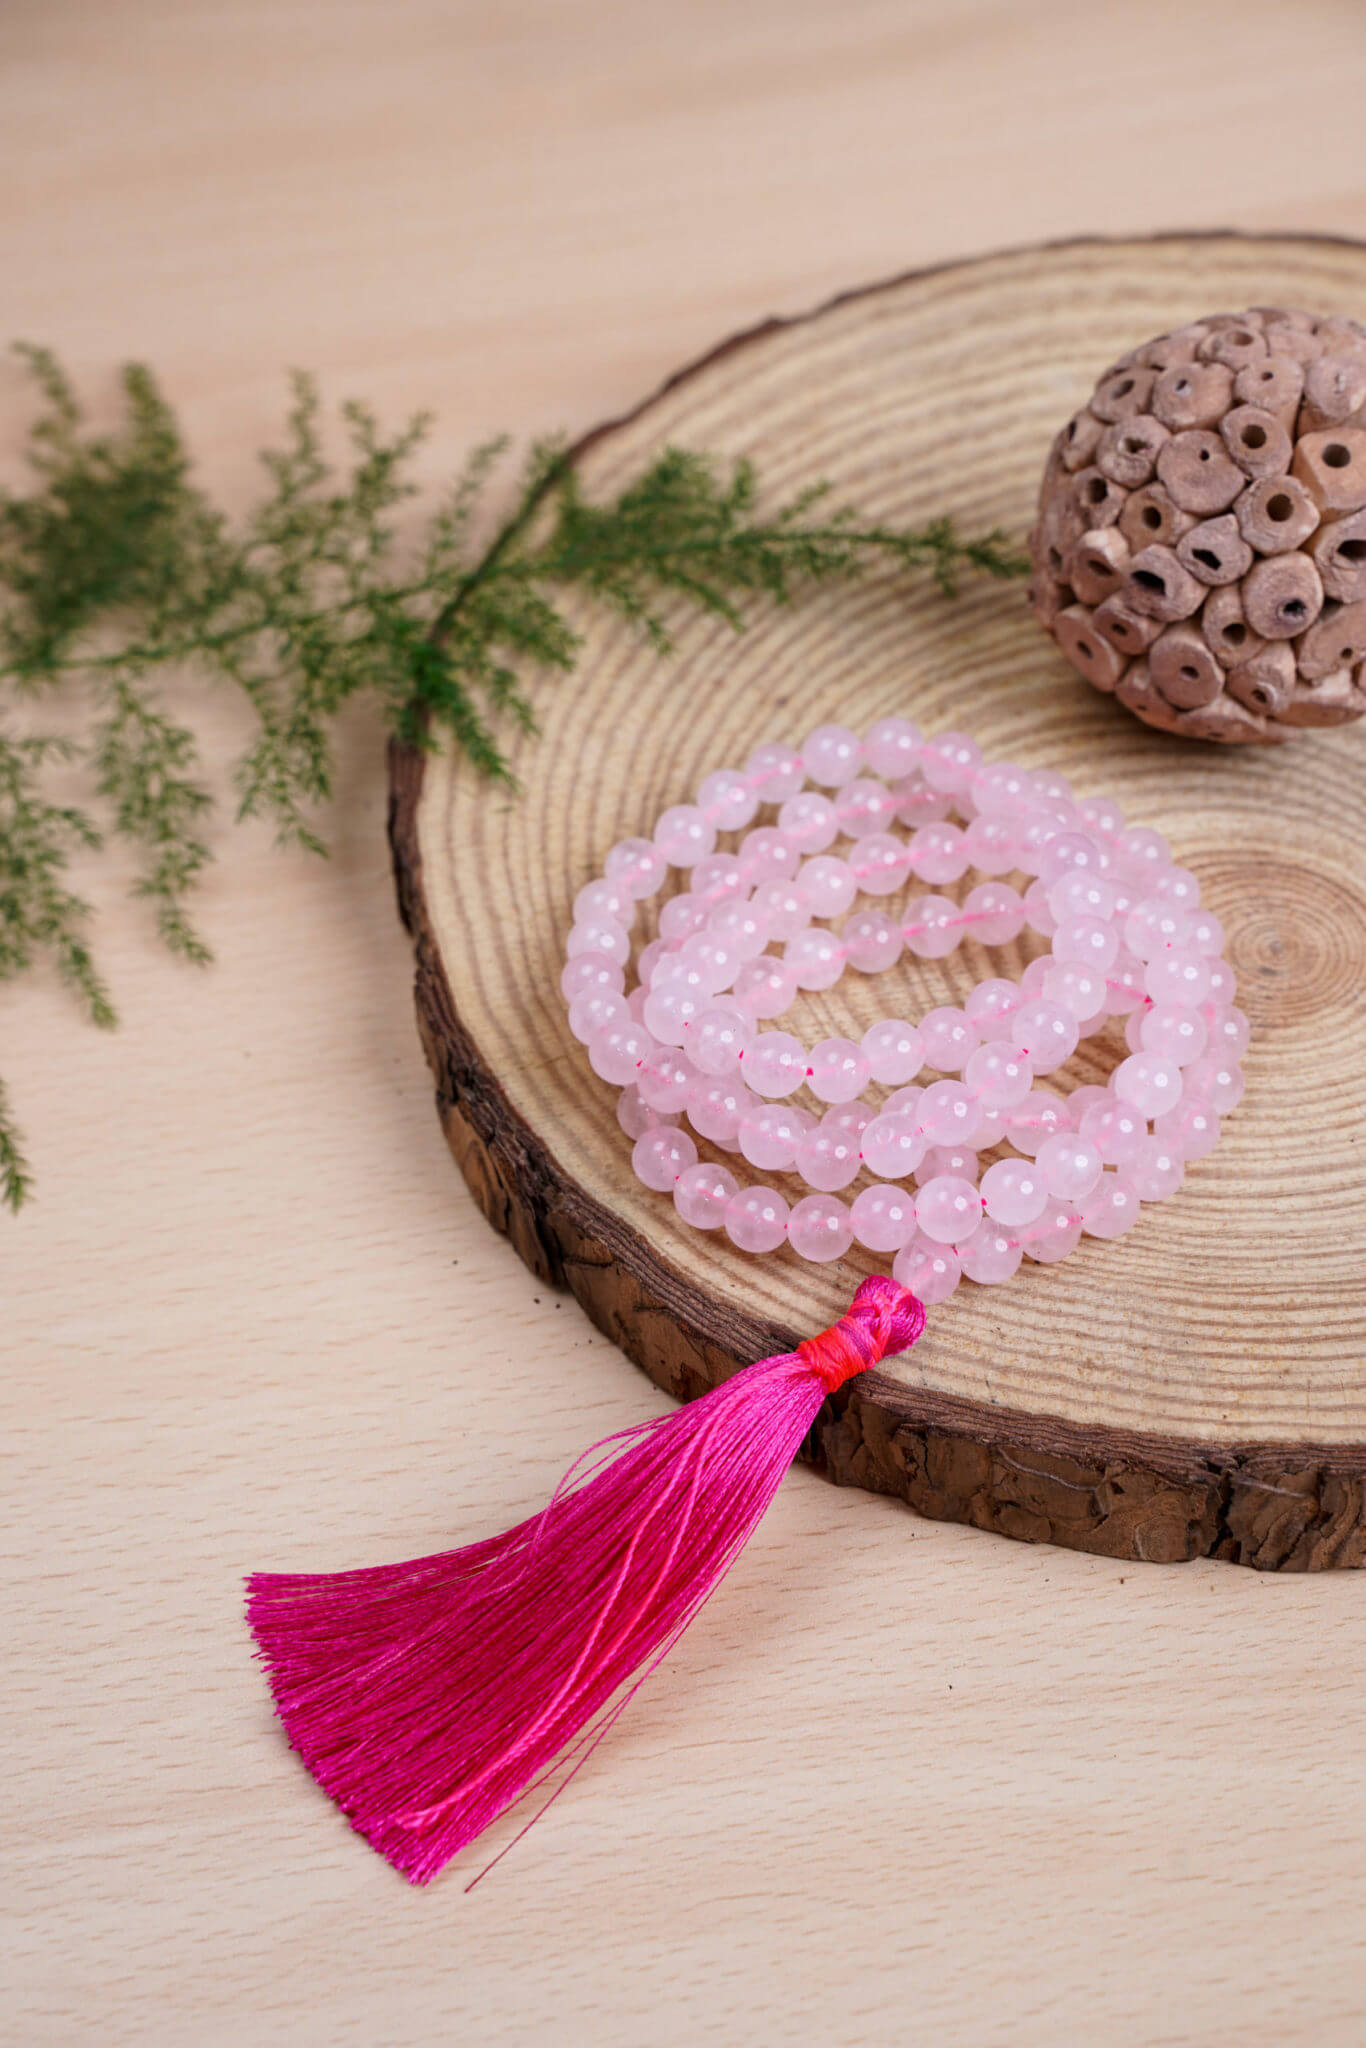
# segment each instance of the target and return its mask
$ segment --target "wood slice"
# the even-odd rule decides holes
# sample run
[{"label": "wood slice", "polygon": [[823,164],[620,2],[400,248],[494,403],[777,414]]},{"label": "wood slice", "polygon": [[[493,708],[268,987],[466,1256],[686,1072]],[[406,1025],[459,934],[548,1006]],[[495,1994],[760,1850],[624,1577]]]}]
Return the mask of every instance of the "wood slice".
[{"label": "wood slice", "polygon": [[[1087,1241],[1059,1267],[1026,1266],[1003,1288],[961,1287],[906,1358],[855,1381],[822,1412],[809,1455],[836,1480],[903,1497],[924,1514],[1121,1558],[1166,1562],[1206,1555],[1267,1568],[1318,1569],[1366,1562],[1366,1131],[1360,1050],[1366,1017],[1366,730],[1314,733],[1278,750],[1223,750],[1157,735],[1075,677],[1029,617],[1022,588],[970,580],[952,603],[920,579],[889,576],[757,614],[746,634],[678,606],[670,661],[589,602],[570,606],[585,647],[573,681],[535,683],[544,736],[516,749],[522,796],[504,801],[455,760],[392,752],[392,839],[402,910],[416,944],[418,1017],[450,1146],[479,1203],[541,1278],[569,1284],[591,1318],[667,1389],[690,1398],[745,1362],[829,1325],[873,1262],[857,1252],[831,1267],[786,1254],[757,1260],[677,1223],[671,1203],[634,1182],[614,1103],[567,1029],[557,982],[573,896],[611,847],[764,739],[799,740],[815,722],[909,714],[930,730],[966,726],[989,753],[1055,769],[1167,834],[1222,919],[1253,1033],[1245,1101],[1179,1193],[1118,1242]],[[1206,311],[1266,302],[1361,315],[1366,308],[1366,246],[1328,240],[1206,235],[1021,250],[905,277],[727,342],[626,419],[589,434],[577,454],[588,493],[616,491],[667,443],[754,459],[770,501],[823,476],[868,513],[907,524],[951,511],[968,532],[999,524],[1023,540],[1050,438],[1121,350]],[[960,998],[986,972],[1018,973],[1037,941],[1000,953],[969,948],[802,999],[792,1027],[812,1038]],[[1122,1051],[1115,1036],[1083,1048],[1062,1081],[1097,1080]]]}]

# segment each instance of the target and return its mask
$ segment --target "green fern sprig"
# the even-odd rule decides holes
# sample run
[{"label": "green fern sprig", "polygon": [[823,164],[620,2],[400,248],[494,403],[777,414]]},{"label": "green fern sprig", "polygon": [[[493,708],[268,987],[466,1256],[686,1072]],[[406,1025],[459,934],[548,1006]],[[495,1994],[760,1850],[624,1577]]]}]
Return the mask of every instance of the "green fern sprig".
[{"label": "green fern sprig", "polygon": [[[471,540],[506,440],[478,446],[416,540],[399,538],[396,515],[413,493],[412,458],[430,423],[422,414],[388,436],[362,404],[341,409],[349,456],[340,473],[325,452],[319,398],[310,378],[295,376],[283,443],[262,456],[269,489],[243,521],[234,525],[197,485],[178,422],[147,368],[122,371],[123,419],[113,433],[90,432],[71,383],[50,350],[20,347],[42,402],[27,443],[32,489],[0,495],[0,981],[52,960],[101,1027],[115,1018],[87,946],[88,907],[64,882],[71,853],[100,848],[106,831],[134,845],[142,862],[135,892],[151,906],[163,941],[191,962],[211,958],[188,913],[194,887],[210,855],[196,736],[176,706],[207,681],[239,689],[254,714],[255,732],[235,771],[240,816],[268,818],[280,839],[324,852],[317,815],[333,793],[332,733],[340,710],[357,695],[373,699],[387,728],[416,746],[457,745],[489,779],[512,782],[500,735],[508,726],[532,733],[537,676],[572,672],[581,643],[557,602],[560,591],[582,589],[632,623],[661,654],[671,647],[665,607],[683,600],[741,629],[754,602],[788,604],[807,586],[851,579],[878,565],[928,569],[948,597],[965,569],[1008,578],[1025,568],[999,532],[962,541],[947,518],[910,530],[863,522],[822,484],[766,512],[752,465],[669,448],[607,504],[588,500],[563,443],[533,447],[504,522],[481,550]],[[18,1209],[31,1188],[21,1142],[0,1086],[0,1199]],[[86,722],[82,741],[31,733],[36,704],[61,695]],[[50,774],[77,761],[88,769],[99,813],[53,800]]]}]

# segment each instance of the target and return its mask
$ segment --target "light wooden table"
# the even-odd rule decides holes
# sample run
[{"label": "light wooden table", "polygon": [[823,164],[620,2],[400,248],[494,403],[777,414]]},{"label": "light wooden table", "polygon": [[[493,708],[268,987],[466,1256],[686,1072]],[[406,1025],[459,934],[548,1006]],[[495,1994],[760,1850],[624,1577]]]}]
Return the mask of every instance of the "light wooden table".
[{"label": "light wooden table", "polygon": [[[1366,1802],[1360,1579],[1266,1579],[1218,1565],[1144,1570],[990,1539],[795,1473],[730,1584],[552,1814],[479,1891],[408,1892],[341,1822],[280,1742],[239,1621],[239,1576],[249,1565],[366,1563],[481,1534],[530,1509],[585,1438],[659,1411],[663,1400],[565,1301],[542,1291],[475,1212],[442,1146],[410,1014],[408,956],[392,910],[375,730],[349,724],[329,865],[281,855],[225,822],[202,908],[220,963],[203,977],[166,962],[137,912],[108,894],[100,946],[126,1021],[113,1039],[88,1032],[49,985],[6,994],[2,1061],[42,1176],[37,1206],[0,1230],[7,1440],[5,2042],[565,2045],[574,2048],[773,2044],[1285,2044],[1356,2048],[1366,2032],[1362,1889]],[[14,0],[0,21],[0,242],[7,332],[53,341],[105,403],[117,359],[143,353],[159,366],[216,488],[240,501],[293,362],[384,409],[439,408],[423,471],[435,485],[489,428],[578,428],[622,406],[724,331],[900,267],[1048,234],[1212,223],[1366,231],[1366,24],[1357,0],[1087,1],[925,0],[598,0],[346,0],[283,8],[255,0]],[[206,704],[203,729],[220,759],[241,732],[228,708]],[[18,375],[0,371],[4,450],[25,414]]]}]

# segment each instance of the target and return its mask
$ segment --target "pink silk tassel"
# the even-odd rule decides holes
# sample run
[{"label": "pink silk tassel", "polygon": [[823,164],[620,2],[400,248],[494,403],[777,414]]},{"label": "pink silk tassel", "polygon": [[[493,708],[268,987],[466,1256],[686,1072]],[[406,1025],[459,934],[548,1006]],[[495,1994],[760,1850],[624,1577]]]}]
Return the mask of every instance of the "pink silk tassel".
[{"label": "pink silk tassel", "polygon": [[357,1830],[413,1884],[425,1884],[560,1760],[581,1763],[643,1680],[679,1638],[756,1528],[827,1395],[851,1376],[914,1344],[925,1323],[916,1297],[887,1277],[864,1280],[844,1318],[796,1351],[755,1362],[692,1404],[603,1440],[570,1471],[546,1509],[502,1535],[412,1562],[321,1575],[256,1573],[248,1581],[248,1617],[289,1741]]}]

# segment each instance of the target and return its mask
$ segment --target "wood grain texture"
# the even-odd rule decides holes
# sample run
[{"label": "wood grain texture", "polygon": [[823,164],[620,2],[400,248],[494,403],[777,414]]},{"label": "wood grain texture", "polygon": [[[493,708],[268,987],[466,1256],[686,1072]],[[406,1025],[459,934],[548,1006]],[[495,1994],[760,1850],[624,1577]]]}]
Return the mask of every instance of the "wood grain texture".
[{"label": "wood grain texture", "polygon": [[[329,863],[275,854],[265,834],[233,832],[224,782],[203,914],[219,965],[197,976],[162,958],[142,910],[87,872],[124,1028],[94,1035],[52,986],[8,990],[0,1057],[42,1176],[35,1209],[0,1231],[0,1436],[6,1449],[0,1750],[10,1796],[0,1907],[0,2039],[19,2048],[377,2048],[907,2048],[1051,2048],[1103,2034],[1108,2048],[1359,2048],[1366,1982],[1359,1907],[1366,1796],[1360,1576],[1156,1570],[988,1537],[796,1470],[734,1575],[554,1813],[480,1889],[409,1893],[341,1823],[280,1742],[237,1615],[241,1571],[398,1558],[485,1533],[532,1509],[587,1439],[665,1411],[668,1399],[489,1228],[451,1169],[413,1027],[410,950],[394,916],[377,732],[360,718],[344,734]],[[1356,0],[1056,1],[691,0],[338,1],[332,6],[53,0],[0,10],[0,238],[9,331],[54,341],[107,403],[116,359],[142,353],[161,365],[210,484],[240,502],[281,409],[282,365],[314,366],[329,393],[439,411],[424,474],[435,489],[491,428],[581,428],[624,407],[715,337],[870,277],[1038,237],[1197,223],[1366,231],[1366,170],[1354,108],[1366,92],[1366,38]],[[244,737],[218,697],[195,707],[215,762]],[[0,452],[9,466],[28,399],[0,374]]]},{"label": "wood grain texture", "polygon": [[[814,723],[908,713],[929,730],[968,726],[989,756],[1060,767],[1083,795],[1114,795],[1131,819],[1160,826],[1220,917],[1254,1031],[1247,1096],[1212,1157],[1120,1244],[1088,1242],[1060,1268],[1026,1266],[1005,1289],[961,1288],[908,1358],[847,1386],[817,1426],[811,1455],[834,1476],[999,1533],[1162,1564],[1205,1554],[1265,1568],[1320,1569],[1366,1562],[1366,1122],[1357,1055],[1366,1006],[1366,744],[1358,733],[1327,734],[1262,768],[1151,735],[1114,704],[1097,704],[1039,635],[1019,592],[979,587],[950,605],[925,580],[882,579],[760,618],[739,641],[724,623],[674,607],[672,660],[662,665],[626,626],[584,603],[573,614],[585,645],[575,682],[547,698],[543,737],[519,749],[520,800],[491,807],[458,761],[394,749],[392,835],[403,913],[418,946],[418,1012],[445,1126],[480,1202],[538,1272],[571,1284],[593,1319],[671,1392],[690,1392],[832,1320],[874,1260],[856,1251],[828,1268],[785,1256],[747,1261],[723,1237],[689,1230],[631,1175],[614,1101],[568,1030],[557,978],[573,897],[612,845],[692,793],[710,766],[740,763],[762,738],[797,742]],[[723,343],[627,420],[587,436],[577,458],[586,489],[607,494],[669,443],[751,456],[776,498],[826,478],[873,517],[912,524],[949,508],[968,531],[995,519],[1023,531],[1058,421],[1127,344],[1226,304],[1287,301],[1338,313],[1366,304],[1366,244],[1215,235],[1019,251],[914,275]],[[1002,954],[974,947],[802,999],[789,1021],[805,1042],[961,998],[984,972],[1018,973],[1039,942],[1028,937]],[[1061,1089],[1101,1077],[1126,1050],[1114,1024],[1059,1071]]]}]

